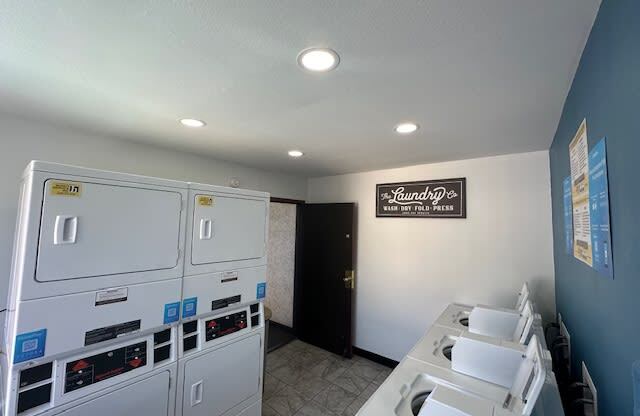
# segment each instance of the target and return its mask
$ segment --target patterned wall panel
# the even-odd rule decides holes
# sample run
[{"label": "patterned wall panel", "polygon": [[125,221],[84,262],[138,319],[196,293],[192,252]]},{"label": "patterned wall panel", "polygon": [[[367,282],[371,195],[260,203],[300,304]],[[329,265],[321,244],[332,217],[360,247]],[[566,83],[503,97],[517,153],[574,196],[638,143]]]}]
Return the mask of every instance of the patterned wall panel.
[{"label": "patterned wall panel", "polygon": [[271,203],[270,208],[269,239],[268,248],[267,293],[265,305],[273,311],[272,321],[291,327],[293,316],[294,273],[295,257],[296,209],[295,204]]}]

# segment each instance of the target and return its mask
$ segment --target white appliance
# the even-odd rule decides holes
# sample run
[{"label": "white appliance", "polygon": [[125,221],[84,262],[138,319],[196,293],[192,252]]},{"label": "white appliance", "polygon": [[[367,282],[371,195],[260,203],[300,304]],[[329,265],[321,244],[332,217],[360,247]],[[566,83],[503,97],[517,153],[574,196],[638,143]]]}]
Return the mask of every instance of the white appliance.
[{"label": "white appliance", "polygon": [[266,193],[190,183],[185,275],[183,282],[182,321],[179,331],[179,354],[176,416],[261,416],[264,334],[263,300],[266,295],[267,239],[270,196]]},{"label": "white appliance", "polygon": [[[453,348],[457,339],[467,331],[437,325],[433,325],[408,354],[409,357],[445,368],[450,369],[451,367]],[[512,342],[526,345],[534,331],[534,324],[538,318],[537,314],[534,314],[532,304],[528,301],[523,309],[519,319],[512,328],[508,331],[500,327],[494,329],[489,321],[486,330],[482,335],[506,340]],[[506,332],[509,336],[505,337]]]},{"label": "white appliance", "polygon": [[116,410],[140,402],[138,414],[142,416],[173,415],[173,410],[177,353],[175,346],[180,310],[188,183],[33,161],[24,172],[19,205],[7,314],[3,336],[4,415],[81,414],[107,415],[107,401],[117,401]]},{"label": "white appliance", "polygon": [[[440,390],[433,401],[445,400],[446,393],[481,403],[494,409],[507,412],[495,414],[516,414],[529,415],[535,404],[545,379],[546,369],[541,359],[542,352],[537,337],[533,336],[526,350],[521,346],[503,341],[492,344],[486,342],[487,338],[473,334],[462,334],[454,348],[460,349],[460,355],[468,358],[461,360],[455,371],[448,370],[408,357],[401,362],[387,379],[358,412],[357,416],[380,416],[394,414],[398,416],[415,416],[419,414],[431,396]],[[459,414],[482,415],[485,407],[479,406],[471,412]],[[526,388],[522,389],[522,380],[525,380]]]},{"label": "white appliance", "polygon": [[[514,371],[508,371],[505,378],[511,382],[508,395],[504,402],[498,403],[441,385],[436,387],[426,399],[418,414],[420,416],[496,416],[519,415],[526,416],[531,415],[546,379],[546,371],[543,360],[543,353],[535,334],[522,360]],[[475,376],[487,373],[487,364],[496,365],[500,357],[490,356],[480,358],[488,358],[485,364],[478,365],[478,361],[458,363],[458,371]],[[465,354],[464,349],[471,350],[464,357],[469,357],[476,352],[481,354],[482,348],[476,351],[478,342],[471,339],[461,338],[454,348],[461,349],[460,353]],[[508,366],[498,368],[504,371]]]},{"label": "white appliance", "polygon": [[270,197],[268,193],[209,185],[189,183],[188,231],[186,249],[185,276],[192,276],[201,274],[235,270],[245,268],[267,266],[267,256],[268,217]]},{"label": "white appliance", "polygon": [[474,306],[455,303],[448,305],[434,324],[464,330],[469,327],[469,317],[472,311],[476,308],[483,311],[481,313],[490,320],[495,319],[504,319],[509,321],[514,314],[522,312],[525,305],[530,296],[530,290],[526,281],[518,294],[518,297],[513,309],[496,308],[491,306],[481,305]]}]

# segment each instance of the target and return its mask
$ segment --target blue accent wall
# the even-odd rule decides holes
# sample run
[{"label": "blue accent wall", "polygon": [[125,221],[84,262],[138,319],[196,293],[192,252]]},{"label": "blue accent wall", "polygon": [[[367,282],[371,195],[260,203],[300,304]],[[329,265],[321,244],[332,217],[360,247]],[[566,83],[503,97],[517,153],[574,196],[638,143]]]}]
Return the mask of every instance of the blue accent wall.
[{"label": "blue accent wall", "polygon": [[[560,122],[550,150],[557,311],[561,314],[571,334],[573,373],[579,375],[582,361],[586,363],[597,387],[600,414],[606,416],[633,415],[632,363],[640,358],[640,0],[603,0],[564,107]],[[566,253],[563,229],[563,179],[570,174],[568,145],[585,116],[587,120],[588,137],[590,148],[602,137],[607,136],[608,168],[613,252],[614,280],[609,280]]]}]

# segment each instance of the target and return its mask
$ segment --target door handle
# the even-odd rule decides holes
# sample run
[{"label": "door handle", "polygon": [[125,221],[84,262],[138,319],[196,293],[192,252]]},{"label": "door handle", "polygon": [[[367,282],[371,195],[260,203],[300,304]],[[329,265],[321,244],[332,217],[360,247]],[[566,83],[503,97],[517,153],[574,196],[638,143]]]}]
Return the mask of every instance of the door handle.
[{"label": "door handle", "polygon": [[78,217],[74,216],[62,215],[58,215],[55,220],[54,235],[54,245],[72,244],[76,243],[77,235],[78,221]]},{"label": "door handle", "polygon": [[352,289],[356,288],[355,287],[355,274],[353,270],[346,270],[345,272],[345,276],[343,279],[344,285],[345,283],[345,288]]},{"label": "door handle", "polygon": [[191,405],[192,407],[197,405],[201,403],[203,398],[203,380],[201,380],[196,383],[192,385],[191,392]]},{"label": "door handle", "polygon": [[207,218],[203,218],[200,222],[200,240],[210,240],[212,237],[212,228],[213,224],[212,220]]}]

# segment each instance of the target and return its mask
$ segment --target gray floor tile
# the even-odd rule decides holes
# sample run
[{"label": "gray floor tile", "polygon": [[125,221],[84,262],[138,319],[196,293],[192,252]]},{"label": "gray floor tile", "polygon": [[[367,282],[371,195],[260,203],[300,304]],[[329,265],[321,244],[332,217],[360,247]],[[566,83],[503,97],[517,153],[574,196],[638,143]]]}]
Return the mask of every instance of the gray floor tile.
[{"label": "gray floor tile", "polygon": [[306,344],[305,349],[307,351],[314,354],[315,355],[324,359],[324,358],[328,358],[329,356],[333,355],[332,353],[319,347],[310,344]]},{"label": "gray floor tile", "polygon": [[378,386],[374,384],[370,384],[347,408],[342,414],[342,416],[354,416],[366,402],[370,397],[377,389]]},{"label": "gray floor tile", "polygon": [[262,416],[280,416],[274,409],[264,403],[262,405]]},{"label": "gray floor tile", "polygon": [[351,368],[351,370],[354,374],[370,381],[374,381],[376,378],[382,371],[385,368],[379,364],[369,361],[359,361],[361,360],[355,362]]},{"label": "gray floor tile", "polygon": [[286,386],[281,389],[265,402],[265,404],[277,412],[281,416],[294,416],[303,406],[307,402],[302,395],[289,386]]},{"label": "gray floor tile", "polygon": [[288,364],[290,360],[286,357],[278,355],[274,355],[272,353],[267,355],[265,361],[265,365],[267,373],[272,373],[279,368]]},{"label": "gray floor tile", "polygon": [[289,360],[302,366],[310,368],[322,361],[323,359],[319,354],[304,350],[302,350],[292,354],[289,358]]},{"label": "gray floor tile", "polygon": [[334,381],[346,371],[351,367],[351,363],[340,362],[330,359],[326,359],[313,366],[310,370],[310,374],[328,381]]},{"label": "gray floor tile", "polygon": [[307,400],[311,400],[322,391],[326,389],[330,386],[330,382],[314,376],[309,375],[305,375],[298,380],[292,387],[297,391]]},{"label": "gray floor tile", "polygon": [[298,349],[302,350],[306,349],[308,344],[296,339],[296,340],[293,341],[289,343],[284,347],[282,348],[287,348]]},{"label": "gray floor tile", "polygon": [[326,389],[318,394],[314,399],[315,402],[337,414],[341,414],[358,396],[336,385],[332,384]]},{"label": "gray floor tile", "polygon": [[289,385],[293,385],[297,383],[299,379],[306,375],[309,371],[309,369],[293,362],[288,363],[268,373]]},{"label": "gray floor tile", "polygon": [[317,403],[312,401],[304,405],[298,412],[295,416],[333,416],[336,414]]},{"label": "gray floor tile", "polygon": [[376,385],[381,385],[389,376],[393,370],[389,368],[384,368],[373,381]]},{"label": "gray floor tile", "polygon": [[353,368],[346,371],[341,375],[334,380],[333,383],[356,395],[358,395],[364,391],[372,382],[354,373]]},{"label": "gray floor tile", "polygon": [[272,397],[278,391],[286,385],[281,381],[270,374],[266,374],[264,384],[263,397],[263,401],[265,401]]}]

